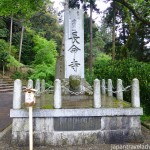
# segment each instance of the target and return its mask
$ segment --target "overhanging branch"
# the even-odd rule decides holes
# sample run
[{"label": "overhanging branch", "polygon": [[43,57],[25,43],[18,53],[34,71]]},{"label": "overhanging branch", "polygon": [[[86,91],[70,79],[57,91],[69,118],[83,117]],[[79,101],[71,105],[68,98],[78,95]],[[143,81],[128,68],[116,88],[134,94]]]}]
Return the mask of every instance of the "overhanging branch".
[{"label": "overhanging branch", "polygon": [[115,1],[119,3],[120,3],[126,7],[132,12],[135,17],[143,23],[150,26],[150,21],[148,21],[148,20],[143,18],[143,17],[139,15],[141,14],[138,14],[135,10],[127,1],[123,0],[113,0]]}]

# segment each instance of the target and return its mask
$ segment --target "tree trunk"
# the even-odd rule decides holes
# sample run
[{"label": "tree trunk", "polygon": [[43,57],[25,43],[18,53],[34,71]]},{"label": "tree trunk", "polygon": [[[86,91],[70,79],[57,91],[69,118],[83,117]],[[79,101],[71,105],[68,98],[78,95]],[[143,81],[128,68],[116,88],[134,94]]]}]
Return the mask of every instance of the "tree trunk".
[{"label": "tree trunk", "polygon": [[122,15],[122,23],[123,33],[123,37],[124,45],[126,42],[126,36],[125,31],[126,33],[125,28],[124,17]]},{"label": "tree trunk", "polygon": [[115,5],[115,0],[113,3],[113,22],[112,35],[112,60],[115,60],[115,54],[116,56],[115,51],[115,11],[116,13],[115,8],[116,10]]},{"label": "tree trunk", "polygon": [[5,74],[5,64],[3,62],[3,78]]},{"label": "tree trunk", "polygon": [[89,63],[89,69],[92,74],[93,60],[92,54],[93,44],[93,37],[92,24],[92,16],[93,6],[94,5],[90,4],[90,55],[89,53],[90,60],[89,58],[90,62],[89,60],[90,65]]},{"label": "tree trunk", "polygon": [[11,50],[12,40],[12,32],[13,20],[13,15],[12,13],[11,20],[10,33],[10,37],[9,50],[9,54],[11,54]]},{"label": "tree trunk", "polygon": [[22,30],[21,35],[20,44],[19,57],[19,63],[21,60],[21,55],[22,49],[23,37],[24,30],[24,26],[22,26]]}]

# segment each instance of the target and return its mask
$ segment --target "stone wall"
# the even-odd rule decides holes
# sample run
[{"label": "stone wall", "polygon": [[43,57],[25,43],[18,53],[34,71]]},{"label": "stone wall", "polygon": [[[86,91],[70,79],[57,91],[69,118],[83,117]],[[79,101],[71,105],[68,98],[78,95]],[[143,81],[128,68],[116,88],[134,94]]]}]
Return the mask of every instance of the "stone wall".
[{"label": "stone wall", "polygon": [[[99,109],[57,109],[51,110],[35,109],[33,112],[34,121],[33,125],[34,135],[34,144],[37,145],[79,145],[86,144],[107,143],[112,143],[116,144],[118,143],[143,142],[141,131],[140,117],[143,113],[142,108],[123,108],[125,109],[117,108],[103,108]],[[19,109],[21,110],[10,109],[10,115],[13,119],[12,132],[12,142],[22,145],[28,145],[29,130],[28,119],[28,110]]]}]

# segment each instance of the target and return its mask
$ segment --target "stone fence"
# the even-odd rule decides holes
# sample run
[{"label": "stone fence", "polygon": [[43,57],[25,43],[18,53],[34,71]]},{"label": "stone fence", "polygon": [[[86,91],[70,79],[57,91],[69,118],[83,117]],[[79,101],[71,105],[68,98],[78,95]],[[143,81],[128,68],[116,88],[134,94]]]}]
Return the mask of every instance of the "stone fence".
[{"label": "stone fence", "polygon": [[[132,85],[125,88],[123,88],[122,81],[123,80],[119,79],[117,81],[117,91],[113,91],[112,80],[110,79],[108,79],[108,87],[106,88],[105,80],[103,79],[102,78],[102,83],[100,83],[100,80],[96,79],[94,81],[94,96],[93,94],[94,102],[94,108],[100,108],[101,106],[101,94],[106,94],[106,90],[108,94],[108,96],[113,96],[113,93],[116,93],[117,97],[117,100],[123,100],[123,91],[126,91],[130,86],[131,88],[131,93],[132,107],[140,107],[140,103],[139,84],[139,80],[135,78],[132,82]],[[57,108],[62,108],[62,104],[61,87],[61,80],[57,79],[56,78],[54,85],[55,83],[54,98],[54,107]]]},{"label": "stone fence", "polygon": [[[16,79],[14,82],[13,98],[13,109],[21,109],[22,103],[21,105],[22,101],[21,99],[22,97],[22,81],[20,79]],[[45,81],[44,79],[40,81],[38,78],[35,83],[35,90],[36,88],[35,96],[39,97],[41,94],[45,92]],[[27,88],[32,89],[34,85],[33,84],[33,80],[29,79],[27,84]]]},{"label": "stone fence", "polygon": [[[62,109],[61,81],[56,78],[54,88],[54,109],[33,109],[33,131],[34,145],[71,145],[94,144],[107,143],[111,144],[124,143],[136,143],[143,142],[143,137],[141,132],[141,128],[140,115],[143,115],[143,110],[140,106],[139,89],[139,83],[137,79],[133,79],[132,86],[132,108],[101,108],[101,92],[99,91],[104,90],[103,85],[101,90],[101,83],[97,78],[94,82],[94,108],[90,108],[86,109],[85,108],[75,109]],[[28,109],[21,109],[21,80],[16,80],[14,84],[14,88],[13,109],[10,110],[10,117],[13,118],[12,125],[12,142],[21,145],[28,145],[29,141],[29,121],[28,117],[29,117]],[[109,79],[108,92],[111,92],[111,83]],[[33,84],[31,80],[30,81],[28,87],[32,87]]]}]

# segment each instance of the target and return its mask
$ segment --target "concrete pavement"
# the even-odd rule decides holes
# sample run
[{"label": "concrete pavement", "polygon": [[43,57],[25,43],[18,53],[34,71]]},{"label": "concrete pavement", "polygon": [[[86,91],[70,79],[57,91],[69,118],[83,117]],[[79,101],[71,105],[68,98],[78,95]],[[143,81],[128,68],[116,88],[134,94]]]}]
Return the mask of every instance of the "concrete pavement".
[{"label": "concrete pavement", "polygon": [[1,132],[12,123],[12,120],[9,115],[10,111],[11,107],[12,109],[13,97],[13,93],[11,92],[7,93],[0,93],[0,132]]}]

